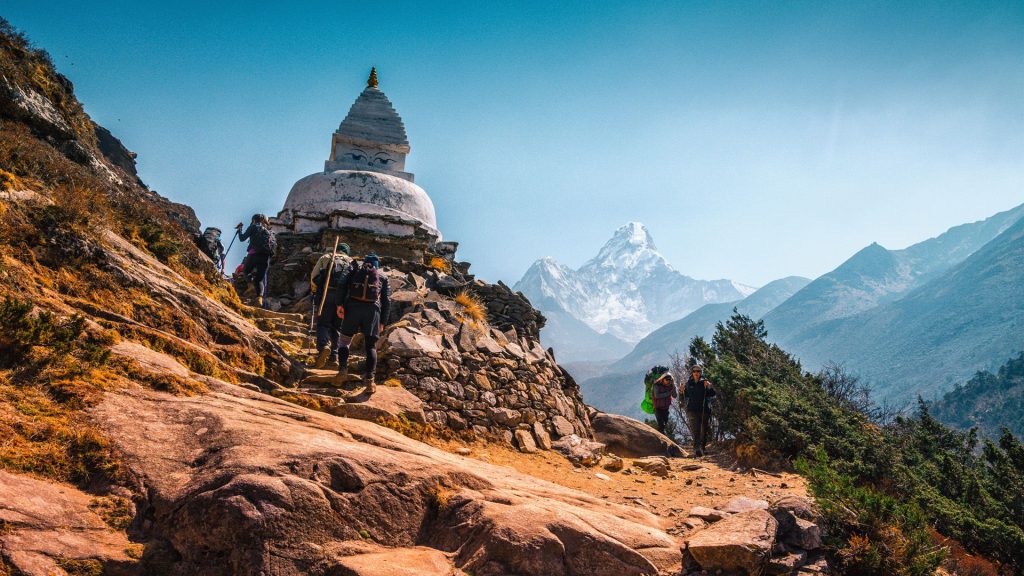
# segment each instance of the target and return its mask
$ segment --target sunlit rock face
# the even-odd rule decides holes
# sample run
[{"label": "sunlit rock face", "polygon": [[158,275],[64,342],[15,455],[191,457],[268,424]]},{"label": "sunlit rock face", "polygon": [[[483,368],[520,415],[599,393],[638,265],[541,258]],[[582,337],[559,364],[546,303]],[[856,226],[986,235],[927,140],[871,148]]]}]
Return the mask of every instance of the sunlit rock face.
[{"label": "sunlit rock face", "polygon": [[328,229],[357,229],[387,236],[413,236],[425,239],[430,243],[440,240],[433,203],[425,191],[414,183],[414,175],[404,171],[406,157],[410,150],[403,122],[386,96],[378,89],[376,75],[373,71],[366,87],[354,103],[332,138],[331,151],[324,170],[301,179],[293,185],[282,210],[273,223],[280,232],[315,233]]}]

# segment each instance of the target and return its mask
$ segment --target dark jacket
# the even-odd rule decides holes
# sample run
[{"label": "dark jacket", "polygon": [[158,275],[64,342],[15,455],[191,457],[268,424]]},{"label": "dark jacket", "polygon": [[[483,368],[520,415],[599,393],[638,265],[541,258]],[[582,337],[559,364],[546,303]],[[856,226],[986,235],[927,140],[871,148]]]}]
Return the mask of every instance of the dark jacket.
[{"label": "dark jacket", "polygon": [[709,381],[702,377],[696,382],[691,374],[684,386],[683,396],[686,401],[686,411],[698,413],[709,411],[710,407],[710,399],[716,395],[716,391],[712,388],[705,388],[704,383]]},{"label": "dark jacket", "polygon": [[[380,321],[382,325],[387,325],[388,318],[390,307],[390,294],[388,277],[384,274],[383,270],[378,270],[378,276],[380,280],[380,289],[378,298],[375,304],[380,312]],[[352,278],[359,265],[355,260],[352,265],[337,285],[339,291],[338,302],[346,307],[351,306],[362,306],[369,305],[369,303],[353,300],[349,300],[349,290]]]},{"label": "dark jacket", "polygon": [[[247,241],[257,235],[267,234],[271,234],[270,230],[259,224],[251,224],[237,237],[242,241]],[[271,254],[250,242],[250,246],[256,250],[256,254],[266,256]]]},{"label": "dark jacket", "polygon": [[669,377],[663,377],[652,384],[651,393],[651,397],[654,408],[661,409],[671,407],[672,398],[677,397],[677,392],[675,382]]}]

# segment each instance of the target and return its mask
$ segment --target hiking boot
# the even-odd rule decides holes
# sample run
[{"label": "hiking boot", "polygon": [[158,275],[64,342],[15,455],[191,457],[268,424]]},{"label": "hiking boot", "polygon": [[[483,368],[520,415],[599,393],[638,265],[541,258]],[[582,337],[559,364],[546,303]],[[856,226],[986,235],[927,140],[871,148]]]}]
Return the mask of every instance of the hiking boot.
[{"label": "hiking boot", "polygon": [[330,354],[330,349],[326,347],[319,349],[314,366],[317,369],[322,369],[326,365],[328,358]]},{"label": "hiking boot", "polygon": [[366,387],[366,391],[369,396],[375,393],[376,387],[375,377],[372,373],[364,376],[364,380]]},{"label": "hiking boot", "polygon": [[338,368],[339,366],[337,354],[331,354],[327,362],[327,367],[334,368]]},{"label": "hiking boot", "polygon": [[347,380],[348,373],[347,367],[343,367],[338,370],[337,374],[333,377],[332,384],[335,386],[342,386]]}]

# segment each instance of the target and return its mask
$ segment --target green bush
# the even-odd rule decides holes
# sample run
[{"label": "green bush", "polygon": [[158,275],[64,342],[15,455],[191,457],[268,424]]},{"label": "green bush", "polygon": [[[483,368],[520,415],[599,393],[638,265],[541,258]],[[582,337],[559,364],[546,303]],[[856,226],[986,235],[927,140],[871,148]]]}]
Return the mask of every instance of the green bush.
[{"label": "green bush", "polygon": [[1004,569],[1020,573],[1024,567],[1024,445],[1006,429],[998,442],[986,441],[979,452],[977,431],[953,431],[931,416],[923,402],[914,414],[887,420],[872,405],[857,380],[833,365],[819,374],[804,373],[798,361],[769,341],[763,324],[737,313],[725,323],[720,323],[710,343],[698,337],[690,345],[690,356],[705,366],[704,372],[718,390],[715,409],[721,436],[735,444],[737,454],[749,464],[787,466],[794,464],[806,477],[826,516],[830,535],[829,554],[845,574],[912,575],[932,573],[943,557],[943,550],[935,544],[930,529],[962,543],[968,549],[1002,563]]},{"label": "green bush", "polygon": [[33,315],[34,307],[32,303],[7,297],[0,304],[0,349],[7,351],[0,363],[0,367],[8,367],[21,360],[33,346],[45,346],[66,354],[73,348],[84,330],[84,319],[80,316],[75,316],[67,320],[59,320],[51,313],[43,311]]}]

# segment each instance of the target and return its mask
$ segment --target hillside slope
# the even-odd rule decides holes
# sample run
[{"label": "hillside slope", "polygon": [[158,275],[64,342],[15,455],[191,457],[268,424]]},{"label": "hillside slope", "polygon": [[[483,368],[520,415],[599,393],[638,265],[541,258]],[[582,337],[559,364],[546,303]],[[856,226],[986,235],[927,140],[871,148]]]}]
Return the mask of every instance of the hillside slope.
[{"label": "hillside slope", "polygon": [[901,298],[856,315],[826,322],[804,332],[789,344],[810,369],[828,360],[840,361],[867,380],[881,399],[908,401],[919,395],[932,399],[981,370],[995,370],[1003,360],[1024,349],[1024,237],[1024,220],[1019,220],[1001,234],[962,262]]},{"label": "hillside slope", "polygon": [[964,384],[958,384],[930,406],[933,416],[951,426],[964,430],[977,427],[983,435],[991,439],[999,439],[1002,428],[1006,428],[1017,437],[1024,435],[1024,351],[1015,358],[1011,358],[995,372],[984,371],[977,374]]},{"label": "hillside slope", "polygon": [[861,250],[834,270],[816,279],[765,316],[765,322],[772,339],[785,348],[800,351],[798,342],[807,338],[804,333],[827,321],[848,317],[901,297],[915,288],[923,285],[965,259],[1024,217],[1024,204],[977,222],[957,226],[938,236],[901,250],[888,250],[877,244],[873,244]]}]

